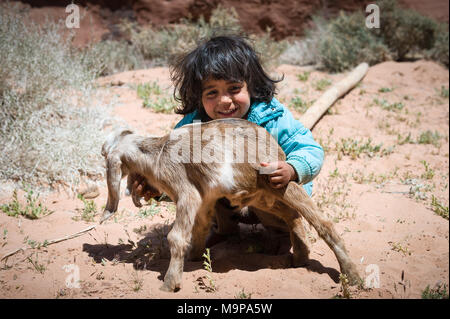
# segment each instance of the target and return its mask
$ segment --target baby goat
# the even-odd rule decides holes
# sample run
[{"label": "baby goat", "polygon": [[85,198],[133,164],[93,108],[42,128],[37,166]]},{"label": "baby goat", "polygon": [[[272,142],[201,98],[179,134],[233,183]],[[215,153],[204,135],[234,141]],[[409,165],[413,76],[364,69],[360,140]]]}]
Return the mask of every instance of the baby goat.
[{"label": "baby goat", "polygon": [[[181,285],[185,254],[189,249],[191,259],[200,258],[205,249],[205,239],[210,228],[216,201],[221,198],[226,197],[232,205],[241,207],[250,206],[273,215],[285,222],[290,232],[290,237],[293,248],[293,266],[304,265],[308,258],[309,251],[305,243],[305,237],[301,220],[302,216],[315,228],[319,235],[335,253],[342,273],[347,275],[351,283],[356,284],[360,279],[356,267],[349,257],[343,241],[335,230],[332,223],[324,219],[301,185],[291,181],[285,188],[275,189],[270,186],[267,171],[263,172],[259,163],[285,160],[285,155],[274,138],[264,129],[243,119],[223,119],[200,124],[196,123],[184,126],[163,137],[143,137],[124,130],[111,135],[103,145],[102,153],[106,160],[108,193],[108,199],[101,221],[104,221],[117,211],[119,199],[120,183],[122,177],[137,174],[146,177],[148,184],[165,193],[176,203],[177,210],[175,222],[167,237],[171,254],[170,264],[161,289],[167,291],[174,291],[180,289]],[[139,199],[133,193],[133,201],[136,206],[141,206]],[[129,177],[127,189],[131,189]]]}]

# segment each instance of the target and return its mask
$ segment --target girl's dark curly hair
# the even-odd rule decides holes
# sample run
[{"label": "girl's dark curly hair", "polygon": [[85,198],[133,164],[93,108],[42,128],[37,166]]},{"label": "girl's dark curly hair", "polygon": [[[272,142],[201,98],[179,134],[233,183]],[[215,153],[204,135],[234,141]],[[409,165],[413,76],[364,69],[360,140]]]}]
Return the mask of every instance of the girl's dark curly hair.
[{"label": "girl's dark curly hair", "polygon": [[173,58],[170,64],[170,75],[175,87],[174,96],[177,101],[181,103],[181,107],[174,111],[178,114],[187,114],[203,108],[202,103],[202,87],[203,81],[210,79],[231,81],[236,82],[246,81],[252,103],[258,101],[269,103],[272,99],[275,93],[275,84],[281,80],[277,80],[271,79],[263,69],[256,53],[252,47],[240,36],[217,36],[201,43],[191,52]]}]

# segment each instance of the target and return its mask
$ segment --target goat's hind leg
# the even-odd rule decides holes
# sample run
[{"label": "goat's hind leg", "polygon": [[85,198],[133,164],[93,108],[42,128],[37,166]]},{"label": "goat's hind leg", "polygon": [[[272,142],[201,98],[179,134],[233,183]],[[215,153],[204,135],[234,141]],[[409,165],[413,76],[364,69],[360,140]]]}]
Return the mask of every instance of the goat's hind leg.
[{"label": "goat's hind leg", "polygon": [[192,233],[191,246],[189,254],[189,259],[193,261],[197,261],[201,259],[206,248],[206,238],[209,232],[211,227],[214,210],[214,205],[203,204],[196,214],[195,221]]},{"label": "goat's hind leg", "polygon": [[281,197],[284,203],[285,203],[299,212],[315,229],[319,235],[327,244],[335,254],[339,264],[342,273],[347,275],[351,284],[358,284],[361,280],[355,265],[349,257],[343,241],[334,228],[333,224],[331,222],[324,219],[312,200],[300,185],[290,182],[288,185],[285,192]]},{"label": "goat's hind leg", "polygon": [[255,207],[251,207],[252,212],[255,213],[258,218],[264,226],[271,226],[275,228],[289,233],[293,251],[293,267],[299,267],[304,266],[308,263],[309,257],[309,249],[307,245],[306,236],[301,217],[296,211],[279,201],[275,201],[274,205],[269,209],[265,208],[264,210]]}]

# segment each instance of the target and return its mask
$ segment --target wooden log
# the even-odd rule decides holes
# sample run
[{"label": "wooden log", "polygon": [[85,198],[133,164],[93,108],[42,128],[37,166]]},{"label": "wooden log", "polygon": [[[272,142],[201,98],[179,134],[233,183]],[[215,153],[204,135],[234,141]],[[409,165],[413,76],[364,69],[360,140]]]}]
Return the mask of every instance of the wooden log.
[{"label": "wooden log", "polygon": [[331,87],[300,117],[300,121],[303,125],[309,129],[312,129],[319,120],[324,114],[335,102],[338,99],[349,91],[360,82],[367,72],[369,67],[368,63],[361,63],[343,79],[336,84]]}]

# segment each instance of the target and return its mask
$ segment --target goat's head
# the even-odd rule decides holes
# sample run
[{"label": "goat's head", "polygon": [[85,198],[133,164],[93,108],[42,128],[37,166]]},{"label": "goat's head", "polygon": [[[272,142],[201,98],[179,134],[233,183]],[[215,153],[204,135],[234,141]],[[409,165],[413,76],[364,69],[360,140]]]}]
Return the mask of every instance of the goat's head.
[{"label": "goat's head", "polygon": [[117,129],[116,129],[108,135],[105,142],[102,147],[101,154],[106,158],[111,151],[124,136],[135,133],[129,129],[125,128],[119,128]]}]

